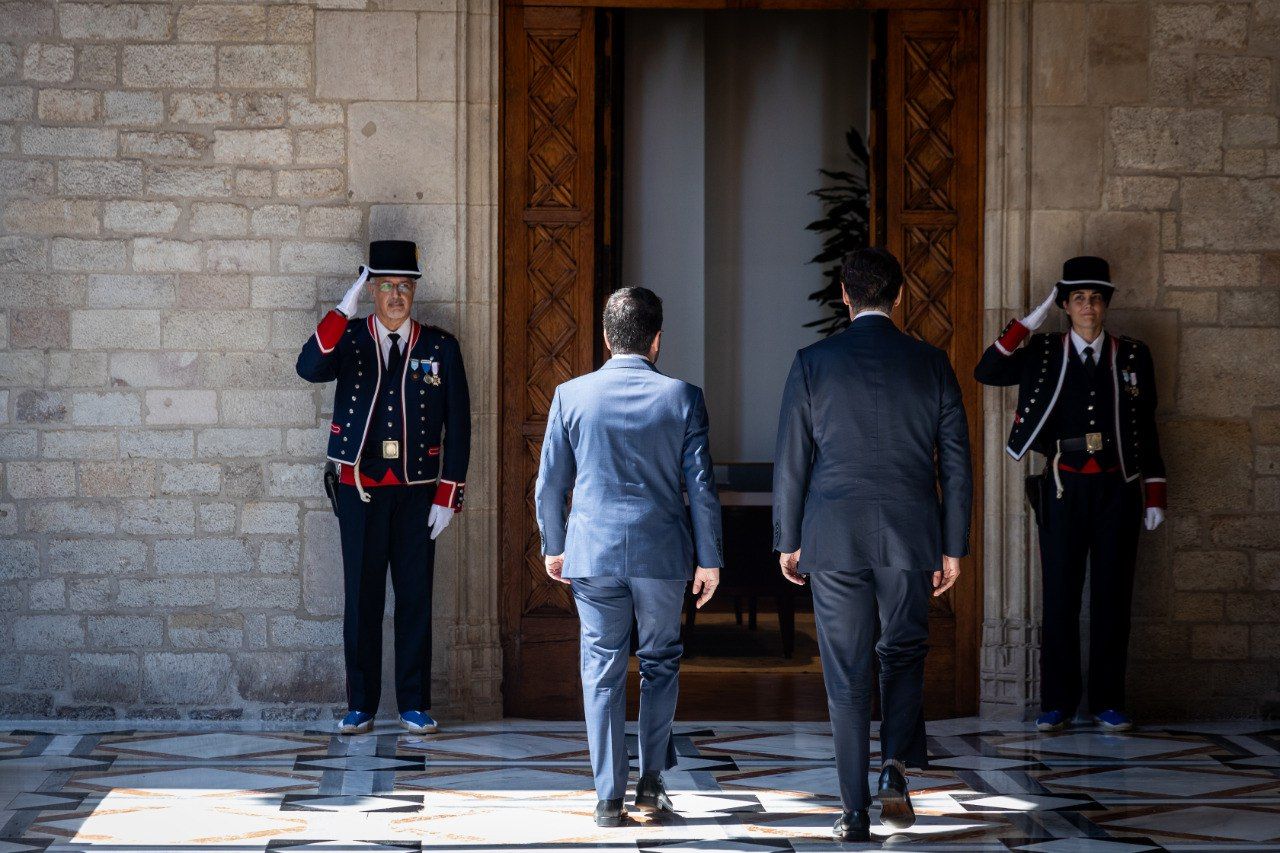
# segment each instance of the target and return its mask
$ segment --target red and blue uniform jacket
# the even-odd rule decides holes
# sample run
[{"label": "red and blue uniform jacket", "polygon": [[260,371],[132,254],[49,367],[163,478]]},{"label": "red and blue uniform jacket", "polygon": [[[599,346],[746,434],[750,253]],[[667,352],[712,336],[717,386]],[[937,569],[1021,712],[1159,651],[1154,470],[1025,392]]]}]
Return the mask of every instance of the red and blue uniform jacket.
[{"label": "red and blue uniform jacket", "polygon": [[434,503],[460,511],[469,459],[471,425],[468,387],[459,343],[455,337],[441,329],[411,321],[401,375],[389,377],[383,364],[373,316],[350,320],[338,310],[330,310],[301,349],[296,368],[300,377],[315,384],[337,380],[327,456],[341,466],[342,482],[353,483],[359,459],[366,454],[381,457],[381,447],[364,445],[371,432],[374,405],[385,383],[395,383],[403,402],[399,427],[400,452],[381,481],[361,480],[364,486],[437,484]]}]

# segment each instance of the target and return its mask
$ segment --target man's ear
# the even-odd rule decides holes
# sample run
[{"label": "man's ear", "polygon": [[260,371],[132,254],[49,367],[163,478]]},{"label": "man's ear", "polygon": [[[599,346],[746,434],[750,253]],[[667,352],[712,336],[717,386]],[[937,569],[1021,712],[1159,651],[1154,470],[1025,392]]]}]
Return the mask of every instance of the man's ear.
[{"label": "man's ear", "polygon": [[612,353],[613,351],[609,339],[607,332],[603,332],[604,346]]},{"label": "man's ear", "polygon": [[893,308],[898,308],[902,301],[904,292],[905,292],[905,287],[900,287],[898,294],[893,303]]},{"label": "man's ear", "polygon": [[841,294],[841,298],[844,305],[851,307],[851,304],[848,296],[847,291],[842,283],[840,287]]}]

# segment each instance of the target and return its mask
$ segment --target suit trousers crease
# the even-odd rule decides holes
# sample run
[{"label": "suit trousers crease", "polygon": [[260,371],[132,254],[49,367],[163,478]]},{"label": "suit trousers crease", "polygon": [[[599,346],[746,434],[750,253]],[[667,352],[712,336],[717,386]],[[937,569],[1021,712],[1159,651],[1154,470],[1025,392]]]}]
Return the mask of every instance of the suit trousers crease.
[{"label": "suit trousers crease", "polygon": [[678,695],[679,662],[683,649],[680,638],[681,611],[687,581],[620,577],[573,577],[572,590],[580,620],[580,669],[591,763],[598,799],[615,799],[625,797],[629,764],[626,740],[626,679],[633,622],[637,630],[641,690],[637,740],[641,775],[673,768],[677,762],[672,729]]},{"label": "suit trousers crease", "polygon": [[911,767],[927,766],[927,749],[923,711],[924,663],[928,648],[928,609],[931,590],[930,572],[890,567],[879,567],[844,571],[809,573],[841,795],[845,810],[866,809],[870,803],[869,779],[871,694],[877,661],[880,674],[881,715],[880,740],[883,760],[896,759]]},{"label": "suit trousers crease", "polygon": [[1142,492],[1137,482],[1125,483],[1120,473],[1086,474],[1062,473],[1063,497],[1057,498],[1051,483],[1046,487],[1039,536],[1043,580],[1041,661],[1042,711],[1059,710],[1071,715],[1080,703],[1084,684],[1081,673],[1079,620],[1087,565],[1090,589],[1088,704],[1090,713],[1123,708],[1135,564],[1142,513]]},{"label": "suit trousers crease", "polygon": [[399,712],[431,709],[431,624],[434,548],[427,519],[435,490],[430,486],[384,486],[367,489],[371,501],[363,504],[355,487],[341,484],[338,495],[345,592],[343,633],[349,709],[376,713],[381,693],[382,630],[388,567],[395,596],[394,618],[396,699]]}]

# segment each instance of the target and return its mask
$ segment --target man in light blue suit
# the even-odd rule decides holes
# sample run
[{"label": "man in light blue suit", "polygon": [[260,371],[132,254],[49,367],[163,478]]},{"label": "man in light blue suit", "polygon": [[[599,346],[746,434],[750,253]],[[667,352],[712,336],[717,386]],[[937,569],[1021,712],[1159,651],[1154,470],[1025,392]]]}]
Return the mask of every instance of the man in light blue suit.
[{"label": "man in light blue suit", "polygon": [[[638,729],[640,778],[636,790],[637,809],[672,810],[660,774],[677,763],[672,730],[678,690],[681,609],[685,587],[692,577],[698,608],[710,599],[718,585],[722,554],[721,517],[708,443],[708,416],[700,388],[660,373],[654,365],[661,345],[662,301],[648,289],[631,287],[614,291],[604,309],[604,336],[613,357],[596,371],[558,386],[550,407],[535,494],[536,510],[548,576],[571,586],[581,622],[581,675],[591,761],[598,798],[596,824],[615,827],[623,824],[628,765],[625,731],[625,680],[633,621],[638,631],[641,693]],[[571,490],[572,513],[565,508]]]}]

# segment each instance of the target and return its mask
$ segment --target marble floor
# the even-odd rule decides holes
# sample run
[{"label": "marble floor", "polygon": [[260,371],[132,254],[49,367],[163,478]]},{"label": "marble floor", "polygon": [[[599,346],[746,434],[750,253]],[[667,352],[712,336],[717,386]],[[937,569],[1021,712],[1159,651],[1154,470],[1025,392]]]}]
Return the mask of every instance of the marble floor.
[{"label": "marble floor", "polygon": [[824,724],[681,724],[676,731],[680,765],[666,776],[680,814],[663,821],[634,816],[623,829],[596,829],[582,727],[544,722],[456,725],[434,736],[416,737],[384,725],[369,735],[347,738],[321,731],[209,730],[144,731],[120,723],[0,727],[0,851],[107,851],[111,853],[307,851],[664,851],[786,851],[870,849],[1135,853],[1143,851],[1280,850],[1280,729],[1262,722],[1148,728],[1130,735],[1108,735],[1086,726],[1043,737],[1024,725],[966,719],[930,723],[931,769],[911,779],[919,821],[912,830],[890,836],[873,820],[874,845],[836,845],[828,837],[838,807],[830,734]]}]

